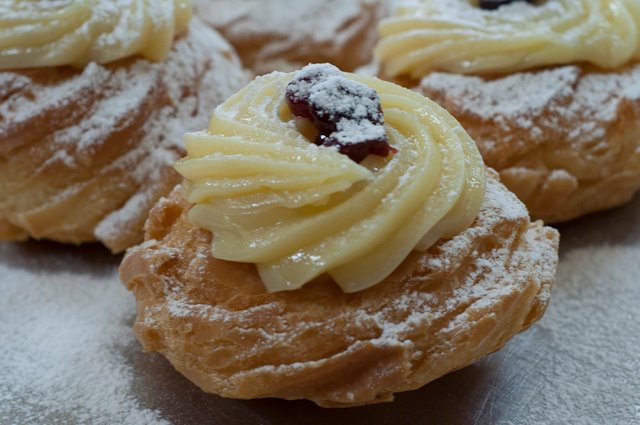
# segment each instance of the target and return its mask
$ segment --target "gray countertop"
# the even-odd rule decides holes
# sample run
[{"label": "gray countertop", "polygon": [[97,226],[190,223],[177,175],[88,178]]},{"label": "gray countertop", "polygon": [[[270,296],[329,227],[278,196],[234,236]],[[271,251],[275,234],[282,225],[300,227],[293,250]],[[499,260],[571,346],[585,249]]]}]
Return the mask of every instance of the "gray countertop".
[{"label": "gray countertop", "polygon": [[[640,198],[625,207],[592,216],[562,226],[561,262],[554,297],[545,317],[525,333],[516,337],[502,350],[466,368],[439,379],[417,391],[400,394],[393,403],[348,409],[323,409],[304,401],[261,400],[247,401],[229,400],[205,394],[172,369],[160,355],[143,353],[130,332],[134,311],[133,298],[121,288],[115,271],[119,260],[97,246],[72,248],[50,243],[0,244],[0,295],[0,349],[0,424],[51,423],[105,424],[109,423],[222,424],[525,424],[640,424]],[[47,369],[47,334],[57,331],[49,321],[59,314],[74,324],[87,322],[78,338],[80,345],[69,344],[69,356],[58,343],[54,351],[60,372],[32,371],[31,364]],[[118,322],[109,327],[112,343],[100,344],[101,319]],[[20,334],[34,335],[51,328],[39,340],[27,346]],[[73,362],[86,370],[87,379],[78,379],[85,374],[64,363]],[[87,302],[95,303],[88,312]],[[24,360],[31,355],[34,364]]]}]

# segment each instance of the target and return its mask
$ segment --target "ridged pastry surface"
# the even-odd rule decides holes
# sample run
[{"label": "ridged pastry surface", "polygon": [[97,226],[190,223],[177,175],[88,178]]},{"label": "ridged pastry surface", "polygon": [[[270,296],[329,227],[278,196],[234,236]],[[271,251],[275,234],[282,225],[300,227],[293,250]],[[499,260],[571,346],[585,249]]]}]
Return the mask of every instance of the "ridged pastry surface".
[{"label": "ridged pastry surface", "polygon": [[146,350],[161,352],[182,373],[203,389],[226,397],[243,398],[278,397],[289,399],[307,398],[323,406],[348,406],[391,401],[395,392],[412,390],[500,348],[510,337],[528,327],[541,316],[548,302],[557,263],[557,232],[538,223],[530,223],[525,207],[499,183],[491,171],[482,208],[474,224],[451,240],[441,241],[426,252],[415,252],[383,283],[354,294],[343,293],[329,278],[322,278],[296,291],[267,293],[253,265],[215,260],[210,254],[211,234],[190,224],[186,216],[190,204],[181,197],[179,189],[156,205],[149,218],[145,243],[129,251],[120,269],[123,281],[136,295],[139,308],[134,330]]},{"label": "ridged pastry surface", "polygon": [[640,58],[640,3],[636,0],[548,0],[532,2],[519,1],[501,6],[495,10],[484,10],[469,0],[412,0],[401,2],[394,17],[384,20],[380,26],[380,41],[376,49],[376,57],[382,62],[385,74],[393,78],[403,75],[418,79],[432,71],[445,71],[464,74],[501,74],[531,69],[536,67],[588,62],[604,69],[614,69]]},{"label": "ridged pastry surface", "polygon": [[582,66],[567,66],[515,74],[499,78],[485,78],[445,73],[434,73],[424,78],[417,90],[441,104],[457,118],[477,143],[487,165],[499,171],[503,182],[525,202],[533,217],[550,222],[566,221],[588,213],[617,206],[628,202],[640,188],[640,65],[634,63],[615,72],[605,72]]},{"label": "ridged pastry surface", "polygon": [[310,63],[329,62],[344,70],[350,71],[370,61],[377,38],[376,26],[378,21],[388,13],[387,0],[194,0],[194,13],[224,35],[236,48],[244,63],[258,75],[274,71],[292,71]]},{"label": "ridged pastry surface", "polygon": [[216,33],[194,19],[186,34],[178,39],[166,61],[156,64],[143,59],[129,59],[105,66],[93,63],[81,70],[65,67],[0,73],[0,238],[9,239],[31,237],[74,243],[100,241],[114,251],[120,251],[142,240],[142,227],[148,211],[160,196],[169,192],[180,178],[172,169],[173,162],[183,154],[182,139],[185,131],[206,127],[212,109],[245,84],[248,80],[231,47]]},{"label": "ridged pastry surface", "polygon": [[135,55],[139,55],[149,60],[157,61],[164,60],[172,48],[174,37],[187,27],[191,13],[191,0],[81,0],[77,1],[63,0],[7,0],[0,3],[0,69],[20,69],[66,65],[83,66],[91,62],[104,64]]},{"label": "ridged pastry surface", "polygon": [[316,69],[336,70],[324,84],[328,89],[337,84],[360,83],[379,94],[385,121],[385,130],[396,153],[385,157],[370,155],[359,165],[333,147],[315,146],[302,132],[285,99],[286,86],[299,74],[272,73],[257,79],[217,108],[207,132],[187,134],[186,141],[188,156],[176,164],[176,168],[187,180],[187,199],[195,204],[189,215],[191,222],[215,233],[211,251],[214,257],[227,260],[255,263],[266,286],[271,291],[296,289],[326,272],[347,292],[362,290],[384,280],[414,249],[424,251],[443,237],[451,237],[467,228],[475,219],[484,195],[485,167],[475,144],[453,117],[432,101],[399,86],[373,78],[344,73],[327,65],[312,65],[299,72]]}]

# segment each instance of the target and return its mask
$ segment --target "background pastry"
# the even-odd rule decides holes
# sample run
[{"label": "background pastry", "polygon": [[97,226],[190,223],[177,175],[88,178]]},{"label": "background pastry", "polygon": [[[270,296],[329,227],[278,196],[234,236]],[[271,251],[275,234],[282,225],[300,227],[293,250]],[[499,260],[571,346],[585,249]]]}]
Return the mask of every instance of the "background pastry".
[{"label": "background pastry", "polygon": [[[179,179],[171,165],[182,154],[181,135],[188,129],[203,128],[208,120],[209,111],[246,82],[246,76],[231,46],[216,33],[197,20],[189,24],[190,4],[185,1],[164,1],[147,3],[87,1],[69,4],[56,2],[27,3],[15,2],[1,7],[0,24],[4,31],[0,51],[0,239],[23,239],[29,237],[72,243],[99,241],[116,253],[142,240],[142,228],[149,209],[161,195],[168,193]],[[38,23],[53,21],[61,25],[44,24],[36,31],[28,30]]]},{"label": "background pastry", "polygon": [[195,9],[198,16],[222,33],[236,48],[244,63],[257,74],[264,74],[274,70],[291,71],[312,62],[330,62],[345,70],[351,70],[370,61],[377,37],[376,24],[388,11],[387,0],[247,0],[243,1],[229,0],[195,0]]},{"label": "background pastry", "polygon": [[[206,391],[234,398],[282,397],[288,399],[307,398],[323,406],[352,406],[392,400],[393,393],[413,389],[496,350],[542,315],[548,302],[557,263],[557,231],[530,222],[525,207],[500,184],[494,171],[486,172],[475,145],[456,121],[436,104],[415,93],[380,80],[341,73],[326,65],[306,68],[295,76],[275,73],[257,79],[218,108],[207,132],[189,134],[187,140],[188,157],[176,166],[189,180],[153,208],[147,225],[146,242],[128,251],[120,270],[123,283],[136,294],[139,311],[134,330],[146,350],[162,352],[178,370]],[[305,102],[318,120],[322,103],[348,105],[331,110],[343,119],[369,102],[371,88],[379,93],[390,150],[378,151],[357,163],[350,159],[354,146],[334,134],[315,135],[305,124]],[[365,95],[356,102],[335,102],[331,90]],[[373,105],[359,112],[364,121],[381,123]],[[377,208],[368,208],[367,199],[372,198]],[[331,145],[332,137],[345,144]]]},{"label": "background pastry", "polygon": [[640,187],[640,151],[638,147],[640,109],[640,67],[636,62],[640,55],[640,8],[635,0],[583,1],[510,2],[491,11],[462,0],[425,0],[409,2],[381,25],[382,38],[376,51],[385,75],[399,79],[442,104],[459,120],[477,142],[486,163],[500,172],[503,182],[523,200],[534,217],[550,222],[565,221],[587,213],[616,206],[628,201]]}]

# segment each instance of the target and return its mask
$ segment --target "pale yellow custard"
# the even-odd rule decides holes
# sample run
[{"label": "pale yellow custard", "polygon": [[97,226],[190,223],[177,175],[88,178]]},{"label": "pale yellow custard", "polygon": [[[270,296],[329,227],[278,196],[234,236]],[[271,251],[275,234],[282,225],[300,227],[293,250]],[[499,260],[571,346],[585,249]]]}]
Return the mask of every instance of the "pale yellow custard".
[{"label": "pale yellow custard", "polygon": [[186,28],[192,12],[191,0],[8,0],[0,2],[0,69],[12,69],[68,65],[81,66],[90,62],[105,63],[136,55],[155,61],[163,60],[169,52],[175,36]]},{"label": "pale yellow custard", "polygon": [[483,10],[469,0],[413,0],[398,8],[395,16],[384,20],[380,26],[381,39],[374,53],[383,65],[385,74],[393,77],[403,75],[419,78],[432,71],[444,71],[467,74],[505,73],[525,70],[536,67],[586,62],[605,69],[613,69],[640,58],[640,0],[541,0],[533,4],[523,1],[504,5],[495,10]]},{"label": "pale yellow custard", "polygon": [[255,263],[268,291],[296,289],[327,272],[346,293],[361,290],[377,284],[398,267],[412,250],[426,250],[441,238],[450,238],[468,227],[476,217],[484,196],[485,168],[475,144],[452,116],[429,99],[393,84],[373,78],[344,73],[346,78],[374,89],[380,97],[388,139],[397,152],[385,157],[370,155],[359,165],[333,148],[315,146],[300,130],[300,121],[294,118],[285,99],[285,89],[295,74],[272,73],[257,79],[216,109],[208,131],[186,135],[187,157],[176,164],[176,168],[186,179],[185,187],[188,200],[195,204],[188,217],[192,223],[213,232],[212,253],[214,257],[231,261]]}]

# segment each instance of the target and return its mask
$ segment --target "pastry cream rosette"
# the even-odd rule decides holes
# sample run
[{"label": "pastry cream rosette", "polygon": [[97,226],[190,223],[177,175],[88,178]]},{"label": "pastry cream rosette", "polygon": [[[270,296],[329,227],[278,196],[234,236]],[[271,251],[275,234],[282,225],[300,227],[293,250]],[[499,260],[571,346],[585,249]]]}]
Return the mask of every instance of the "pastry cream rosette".
[{"label": "pastry cream rosette", "polygon": [[188,215],[192,223],[213,232],[212,253],[215,258],[232,261],[255,263],[266,287],[270,292],[296,289],[327,272],[346,293],[362,290],[382,281],[414,250],[426,250],[439,239],[452,237],[469,226],[476,217],[484,197],[485,168],[476,146],[463,129],[445,110],[423,96],[381,80],[344,73],[345,77],[376,90],[381,100],[387,136],[397,152],[387,157],[369,156],[359,165],[335,149],[316,146],[310,142],[308,132],[292,114],[284,98],[285,89],[295,74],[272,73],[257,79],[217,108],[207,131],[186,135],[187,157],[177,163],[175,168],[188,180],[185,184],[187,199],[195,204]]},{"label": "pastry cream rosette", "polygon": [[134,55],[140,55],[149,60],[158,61],[166,58],[172,46],[174,36],[186,28],[191,14],[191,0],[117,0],[109,1],[87,0],[66,1],[10,0],[0,3],[0,69],[9,69],[68,65],[81,66],[91,62],[106,63]]},{"label": "pastry cream rosette", "polygon": [[415,0],[407,5],[398,8],[396,16],[383,21],[380,26],[381,40],[375,51],[376,56],[384,65],[385,74],[393,77],[403,75],[419,78],[431,71],[438,70],[459,73],[506,73],[544,66],[586,62],[605,69],[613,69],[640,58],[640,3],[636,0],[548,0],[535,3],[517,2],[502,6],[497,10],[484,10],[468,0]]}]

